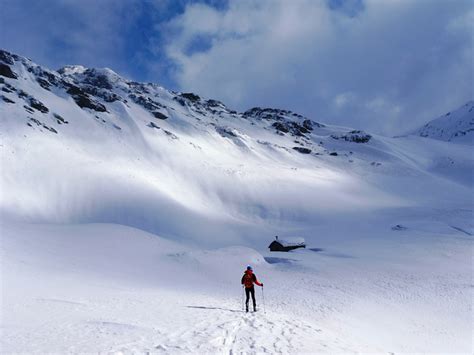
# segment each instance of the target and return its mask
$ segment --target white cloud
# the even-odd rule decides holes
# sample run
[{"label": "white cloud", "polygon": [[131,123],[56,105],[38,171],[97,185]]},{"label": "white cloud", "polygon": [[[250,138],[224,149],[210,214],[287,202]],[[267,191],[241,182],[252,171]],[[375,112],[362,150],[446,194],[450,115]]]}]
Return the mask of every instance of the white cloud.
[{"label": "white cloud", "polygon": [[[175,78],[182,89],[195,91],[205,96],[214,97],[242,110],[252,106],[269,106],[289,108],[319,120],[370,129],[381,132],[397,133],[463,103],[473,97],[472,68],[472,6],[469,1],[433,1],[366,0],[362,9],[355,17],[348,16],[346,11],[332,11],[323,1],[301,0],[246,1],[230,0],[228,8],[220,11],[202,4],[190,4],[182,15],[175,18],[168,24],[168,30],[173,34],[166,48],[167,54],[176,64]],[[202,50],[188,52],[189,45],[200,40],[200,36],[206,36],[208,43]]]},{"label": "white cloud", "polygon": [[347,92],[336,95],[333,100],[334,104],[337,109],[342,109],[346,106],[353,103],[356,99],[356,95],[354,93],[350,92]]}]

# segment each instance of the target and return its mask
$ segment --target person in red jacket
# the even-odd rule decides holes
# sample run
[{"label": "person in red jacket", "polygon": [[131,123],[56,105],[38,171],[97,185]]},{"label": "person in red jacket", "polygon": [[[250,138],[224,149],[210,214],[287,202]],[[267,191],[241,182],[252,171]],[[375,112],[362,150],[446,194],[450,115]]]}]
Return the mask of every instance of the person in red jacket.
[{"label": "person in red jacket", "polygon": [[241,280],[241,284],[245,287],[246,299],[246,312],[248,312],[249,297],[250,295],[252,296],[253,306],[254,311],[256,311],[256,305],[255,294],[254,283],[258,285],[259,286],[263,287],[263,283],[260,283],[257,279],[255,274],[254,274],[251,266],[247,266],[247,268]]}]

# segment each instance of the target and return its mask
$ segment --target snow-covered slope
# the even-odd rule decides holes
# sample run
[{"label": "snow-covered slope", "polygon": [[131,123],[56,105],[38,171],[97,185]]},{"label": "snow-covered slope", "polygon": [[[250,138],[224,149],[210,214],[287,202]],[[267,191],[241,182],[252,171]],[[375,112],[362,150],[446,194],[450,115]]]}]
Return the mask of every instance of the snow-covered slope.
[{"label": "snow-covered slope", "polygon": [[422,127],[416,130],[414,134],[424,137],[450,142],[474,145],[474,101],[470,101],[459,108],[427,123]]},{"label": "snow-covered slope", "polygon": [[[472,290],[468,253],[472,250],[473,166],[472,146],[414,136],[389,138],[350,128],[333,126],[283,109],[253,108],[239,114],[218,101],[187,93],[172,92],[157,85],[129,81],[109,69],[91,69],[71,65],[53,72],[17,55],[0,50],[0,191],[2,266],[2,316],[3,344],[7,352],[69,352],[92,351],[231,352],[374,351],[469,351],[469,302]],[[240,271],[250,262],[268,288],[268,315],[255,318],[240,315]],[[305,237],[308,249],[282,256],[268,253],[266,248],[275,235]],[[440,304],[449,306],[440,312]]]},{"label": "snow-covered slope", "polygon": [[[174,238],[188,238],[203,243],[227,245],[233,238],[249,237],[253,242],[266,229],[296,228],[321,223],[325,214],[358,213],[376,209],[405,207],[442,201],[445,207],[456,193],[464,191],[472,161],[464,149],[447,145],[434,149],[443,153],[433,155],[426,142],[414,138],[390,139],[346,128],[325,125],[287,110],[254,108],[239,114],[217,101],[203,99],[192,93],[175,93],[153,84],[136,83],[122,78],[109,69],[86,69],[80,66],[69,66],[56,72],[45,69],[24,58],[1,51],[2,69],[2,101],[0,105],[2,141],[2,182],[5,187],[0,202],[2,214],[11,218],[35,222],[108,222],[126,224]],[[444,172],[454,164],[461,174]],[[425,194],[428,185],[431,193]]]}]

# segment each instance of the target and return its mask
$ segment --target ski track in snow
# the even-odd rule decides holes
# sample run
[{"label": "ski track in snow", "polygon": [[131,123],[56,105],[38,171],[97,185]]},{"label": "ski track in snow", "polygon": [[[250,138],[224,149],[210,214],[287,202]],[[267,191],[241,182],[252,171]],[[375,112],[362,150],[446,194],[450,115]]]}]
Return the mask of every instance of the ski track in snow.
[{"label": "ski track in snow", "polygon": [[[96,351],[90,340],[94,339],[100,342],[103,350],[109,353],[211,353],[230,354],[253,353],[295,353],[307,351],[324,351],[327,347],[323,339],[319,348],[315,348],[315,344],[308,340],[321,338],[322,330],[304,321],[279,314],[264,313],[263,311],[247,313],[239,310],[203,308],[193,314],[193,323],[183,325],[177,329],[170,331],[161,330],[157,327],[148,327],[135,325],[124,321],[88,320],[77,323],[64,323],[50,327],[46,321],[41,327],[19,336],[6,338],[7,342],[23,343],[28,342],[28,350],[39,349],[48,349],[48,337],[44,337],[44,342],[32,333],[48,331],[52,332],[64,343],[75,344],[61,350],[74,353],[81,352]],[[128,339],[121,344],[120,339]],[[121,307],[128,307],[125,303]]]},{"label": "ski track in snow", "polygon": [[293,319],[288,316],[264,314],[263,311],[246,313],[242,311],[229,312],[229,310],[212,309],[208,314],[201,317],[192,326],[174,331],[171,335],[156,334],[154,343],[152,339],[142,339],[134,343],[125,343],[111,349],[109,351],[126,353],[135,352],[158,352],[167,353],[171,352],[236,354],[252,352],[263,353],[292,353],[300,351],[315,351],[315,349],[304,349],[308,340],[320,336],[321,330],[303,321]]}]

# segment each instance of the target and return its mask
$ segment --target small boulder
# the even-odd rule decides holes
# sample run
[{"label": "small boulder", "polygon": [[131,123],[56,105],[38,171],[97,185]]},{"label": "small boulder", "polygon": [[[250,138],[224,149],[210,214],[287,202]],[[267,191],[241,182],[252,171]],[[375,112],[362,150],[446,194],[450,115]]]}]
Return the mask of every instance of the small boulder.
[{"label": "small boulder", "polygon": [[312,152],[311,149],[303,147],[293,147],[292,149],[299,152],[299,153],[304,154],[310,154]]},{"label": "small boulder", "polygon": [[160,129],[159,125],[158,127],[154,122],[149,122],[147,125],[148,127],[156,129]]},{"label": "small boulder", "polygon": [[158,111],[155,111],[151,112],[155,118],[163,120],[169,119],[167,118],[169,117],[164,114]]},{"label": "small boulder", "polygon": [[163,130],[165,134],[171,138],[172,139],[178,139],[178,137],[176,135],[169,131],[165,130]]},{"label": "small boulder", "polygon": [[408,228],[402,225],[398,224],[396,225],[391,227],[392,230],[396,231],[400,231],[407,230]]}]

